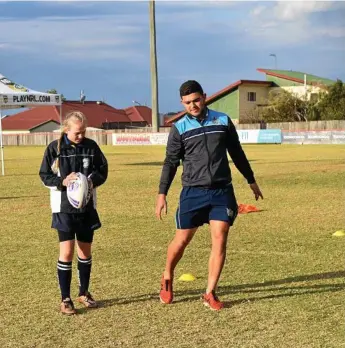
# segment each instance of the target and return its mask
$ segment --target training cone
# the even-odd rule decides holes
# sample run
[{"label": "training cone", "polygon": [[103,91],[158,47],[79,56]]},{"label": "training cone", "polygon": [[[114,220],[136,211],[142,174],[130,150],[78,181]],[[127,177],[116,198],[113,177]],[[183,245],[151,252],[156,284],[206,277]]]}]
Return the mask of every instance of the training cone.
[{"label": "training cone", "polygon": [[345,231],[343,230],[339,230],[335,232],[331,235],[338,237],[342,237],[345,236]]},{"label": "training cone", "polygon": [[187,274],[182,274],[179,278],[180,281],[186,281],[186,282],[190,281],[194,281],[196,278],[196,277],[189,273],[185,273]]}]

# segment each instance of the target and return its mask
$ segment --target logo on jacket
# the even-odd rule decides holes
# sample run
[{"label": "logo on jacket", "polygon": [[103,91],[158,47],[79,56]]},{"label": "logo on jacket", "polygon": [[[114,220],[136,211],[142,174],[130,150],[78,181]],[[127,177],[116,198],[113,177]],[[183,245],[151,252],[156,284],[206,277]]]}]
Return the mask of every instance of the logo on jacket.
[{"label": "logo on jacket", "polygon": [[90,163],[90,159],[88,158],[84,158],[83,161],[83,168],[87,169],[89,167]]},{"label": "logo on jacket", "polygon": [[219,118],[218,120],[215,116],[212,121],[213,124],[218,125],[220,124]]}]

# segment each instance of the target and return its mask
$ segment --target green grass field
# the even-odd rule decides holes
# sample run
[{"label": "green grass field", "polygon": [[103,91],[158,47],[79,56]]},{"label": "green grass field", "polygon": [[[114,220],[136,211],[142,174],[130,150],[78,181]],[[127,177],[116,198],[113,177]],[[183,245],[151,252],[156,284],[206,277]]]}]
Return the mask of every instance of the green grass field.
[{"label": "green grass field", "polygon": [[[0,177],[0,233],[1,237],[0,310],[0,347],[241,347],[279,348],[294,347],[345,347],[344,322],[344,255],[345,237],[331,237],[334,231],[345,228],[344,194],[345,146],[321,146],[267,145],[269,146],[244,146],[265,198],[256,204],[246,182],[232,165],[236,195],[240,203],[255,204],[264,211],[238,216],[228,244],[228,255],[217,293],[227,306],[223,311],[214,313],[201,304],[200,295],[205,291],[210,240],[207,225],[199,230],[176,270],[176,277],[189,272],[197,276],[196,281],[187,283],[175,281],[176,302],[169,306],[161,305],[158,300],[159,282],[164,267],[166,248],[174,233],[174,215],[180,189],[180,169],[168,196],[169,210],[167,218],[160,222],[154,218],[155,200],[165,147],[103,147],[109,162],[109,180],[99,190],[99,211],[104,227],[95,234],[91,291],[101,304],[100,309],[87,311],[79,307],[79,315],[70,318],[60,315],[58,308],[60,300],[56,274],[58,243],[56,232],[50,228],[51,218],[48,190],[40,183],[38,172],[44,147],[5,148],[6,177]],[[74,261],[72,291],[77,296],[77,273]]]}]

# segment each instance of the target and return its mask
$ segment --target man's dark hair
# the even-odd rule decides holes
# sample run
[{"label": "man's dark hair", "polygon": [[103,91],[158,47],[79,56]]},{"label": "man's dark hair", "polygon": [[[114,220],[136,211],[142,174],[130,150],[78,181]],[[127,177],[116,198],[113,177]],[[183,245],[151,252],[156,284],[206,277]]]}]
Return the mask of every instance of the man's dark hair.
[{"label": "man's dark hair", "polygon": [[180,91],[180,95],[181,99],[182,97],[193,93],[197,93],[204,94],[203,90],[201,86],[197,81],[193,80],[188,80],[181,85],[179,91]]}]

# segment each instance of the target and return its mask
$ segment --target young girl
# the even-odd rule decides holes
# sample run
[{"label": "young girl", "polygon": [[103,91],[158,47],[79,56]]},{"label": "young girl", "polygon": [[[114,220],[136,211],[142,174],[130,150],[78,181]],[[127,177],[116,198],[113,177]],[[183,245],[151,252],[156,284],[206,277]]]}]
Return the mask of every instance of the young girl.
[{"label": "young girl", "polygon": [[[60,246],[60,251],[57,266],[57,270],[62,300],[60,308],[62,314],[70,315],[77,314],[70,295],[70,287],[72,275],[72,261],[74,252],[75,238],[77,242],[78,271],[80,286],[77,301],[89,308],[94,308],[98,306],[88,289],[92,264],[91,247],[95,230],[102,226],[96,208],[96,188],[106,181],[108,173],[108,165],[105,157],[96,142],[85,137],[87,121],[83,113],[76,111],[67,114],[64,121],[60,138],[50,143],[45,152],[39,173],[41,179],[45,186],[50,189],[50,198],[52,213],[52,228],[57,229]],[[89,179],[89,183],[93,188],[93,193],[88,203],[84,208],[76,209],[68,201],[66,187],[75,179],[78,172],[82,173]]]}]

